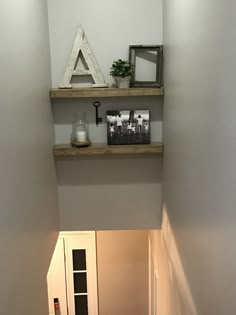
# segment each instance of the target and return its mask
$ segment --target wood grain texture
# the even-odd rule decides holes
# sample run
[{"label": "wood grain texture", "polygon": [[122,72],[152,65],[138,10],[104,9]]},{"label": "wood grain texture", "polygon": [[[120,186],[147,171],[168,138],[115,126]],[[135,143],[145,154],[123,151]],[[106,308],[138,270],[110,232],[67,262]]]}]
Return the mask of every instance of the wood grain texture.
[{"label": "wood grain texture", "polygon": [[[80,25],[74,42],[70,58],[65,73],[63,80],[58,87],[63,88],[70,88],[73,86],[71,83],[72,76],[88,75],[92,76],[95,83],[100,85],[107,86],[104,78],[95,58],[95,57],[89,44],[86,36],[81,25]],[[87,69],[83,69],[83,65],[80,59],[80,54],[81,52],[87,65],[89,72]]]},{"label": "wood grain texture", "polygon": [[65,72],[64,77],[62,81],[59,86],[61,87],[59,88],[71,88],[71,81],[74,69],[78,58],[79,52],[80,52],[84,33],[81,27],[79,27],[74,43],[72,49],[70,58]]},{"label": "wood grain texture", "polygon": [[90,156],[123,155],[147,155],[160,154],[164,152],[164,148],[162,143],[151,143],[153,144],[137,145],[111,145],[99,144],[93,145],[89,147],[79,148],[75,148],[68,144],[62,145],[54,145],[54,157],[77,157]]},{"label": "wood grain texture", "polygon": [[101,84],[106,85],[106,83],[102,73],[90,46],[87,39],[85,35],[84,36],[84,37],[81,48],[81,51],[93,78],[95,84]]},{"label": "wood grain texture", "polygon": [[163,87],[161,88],[129,88],[125,89],[121,88],[89,88],[67,89],[53,89],[50,91],[50,95],[51,99],[64,98],[81,98],[104,97],[119,97],[142,96],[163,96],[164,94],[164,89]]}]

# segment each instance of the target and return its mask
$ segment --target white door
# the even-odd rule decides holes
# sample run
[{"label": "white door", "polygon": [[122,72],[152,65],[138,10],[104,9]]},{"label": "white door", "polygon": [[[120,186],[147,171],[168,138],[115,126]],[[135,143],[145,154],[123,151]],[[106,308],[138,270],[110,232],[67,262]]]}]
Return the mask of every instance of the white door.
[{"label": "white door", "polygon": [[66,274],[68,293],[68,307],[69,315],[98,315],[97,290],[97,281],[96,258],[96,251],[95,232],[81,232],[77,234],[72,234],[65,237],[66,265]]}]

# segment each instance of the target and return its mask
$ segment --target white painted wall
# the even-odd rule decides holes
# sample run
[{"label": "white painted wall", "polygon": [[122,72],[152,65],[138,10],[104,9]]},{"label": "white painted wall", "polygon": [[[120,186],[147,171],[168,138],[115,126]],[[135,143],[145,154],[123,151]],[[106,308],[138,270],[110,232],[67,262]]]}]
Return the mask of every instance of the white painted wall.
[{"label": "white painted wall", "polygon": [[164,201],[173,230],[177,246],[187,279],[197,307],[198,314],[203,315],[231,315],[235,314],[236,304],[235,294],[236,286],[235,260],[236,256],[235,238],[236,170],[235,165],[236,155],[235,118],[236,114],[235,79],[236,68],[235,59],[236,52],[235,33],[236,22],[235,17],[236,3],[232,1],[208,0],[202,1],[166,0],[164,10],[165,77],[164,132],[165,153],[164,164]]},{"label": "white painted wall", "polygon": [[162,165],[162,159],[139,159],[135,158],[123,159],[106,159],[97,158],[88,160],[57,161],[57,174],[58,178],[61,230],[65,231],[69,230],[102,229],[142,229],[155,228],[160,225],[161,217],[161,187]]},{"label": "white painted wall", "polygon": [[48,96],[48,91],[50,87],[50,67],[46,1],[26,0],[21,1],[9,0],[1,0],[0,5],[0,35],[1,39],[0,56],[0,104],[0,142],[1,150],[0,167],[1,171],[0,182],[0,239],[1,259],[0,314],[38,315],[47,314],[48,310],[46,280],[46,276],[53,248],[57,235],[58,224],[56,179],[52,151],[52,145],[54,141],[50,102]]},{"label": "white painted wall", "polygon": [[52,76],[53,86],[57,87],[64,74],[70,55],[72,47],[79,24],[82,24],[89,42],[104,75],[107,81],[112,82],[109,74],[111,65],[113,61],[119,58],[128,58],[128,46],[131,44],[149,44],[162,43],[162,1],[158,0],[138,1],[132,0],[128,1],[124,0],[117,1],[113,0],[89,0],[87,1],[79,0],[48,0],[50,38],[52,69]]},{"label": "white painted wall", "polygon": [[[142,159],[133,163],[131,159],[113,159],[101,161],[95,160],[66,162],[64,161],[57,164],[61,226],[62,230],[120,229],[143,228],[160,228],[161,198],[161,175],[162,163],[160,159]],[[77,30],[79,24],[82,24],[90,44],[107,81],[112,82],[109,74],[112,61],[119,58],[128,58],[128,48],[130,44],[162,44],[162,0],[121,1],[109,0],[93,1],[69,0],[48,0],[51,55],[53,86],[57,88],[63,77]],[[95,111],[92,105],[94,99],[84,100],[56,100],[53,107],[55,123],[56,143],[69,143],[72,122],[77,112],[86,112],[86,117],[89,122],[89,130],[92,143],[106,143],[106,127],[105,116],[106,110],[135,108],[151,110],[151,138],[153,142],[162,141],[162,99],[158,97],[150,98],[144,97],[142,98],[123,98],[99,99],[102,103],[100,114],[104,123],[97,128],[95,122]]]}]

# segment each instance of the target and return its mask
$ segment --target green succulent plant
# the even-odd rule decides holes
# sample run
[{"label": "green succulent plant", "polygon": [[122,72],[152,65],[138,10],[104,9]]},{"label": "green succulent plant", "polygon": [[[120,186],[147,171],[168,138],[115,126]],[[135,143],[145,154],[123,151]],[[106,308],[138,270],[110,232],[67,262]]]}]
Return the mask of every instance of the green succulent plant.
[{"label": "green succulent plant", "polygon": [[133,75],[134,73],[134,67],[130,62],[126,60],[118,59],[117,61],[113,61],[113,63],[110,70],[110,76],[111,74],[114,78],[115,77],[119,76],[123,78],[129,76]]}]

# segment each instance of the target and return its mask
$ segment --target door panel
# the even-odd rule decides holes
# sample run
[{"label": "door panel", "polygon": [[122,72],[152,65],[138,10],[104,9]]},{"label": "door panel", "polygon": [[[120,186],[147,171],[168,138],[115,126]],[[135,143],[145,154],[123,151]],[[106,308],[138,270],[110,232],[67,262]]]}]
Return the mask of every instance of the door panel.
[{"label": "door panel", "polygon": [[98,315],[97,290],[96,258],[96,253],[95,232],[81,232],[77,235],[75,234],[65,239],[66,254],[67,260],[66,269],[67,273],[68,295],[68,299],[69,315]]}]

